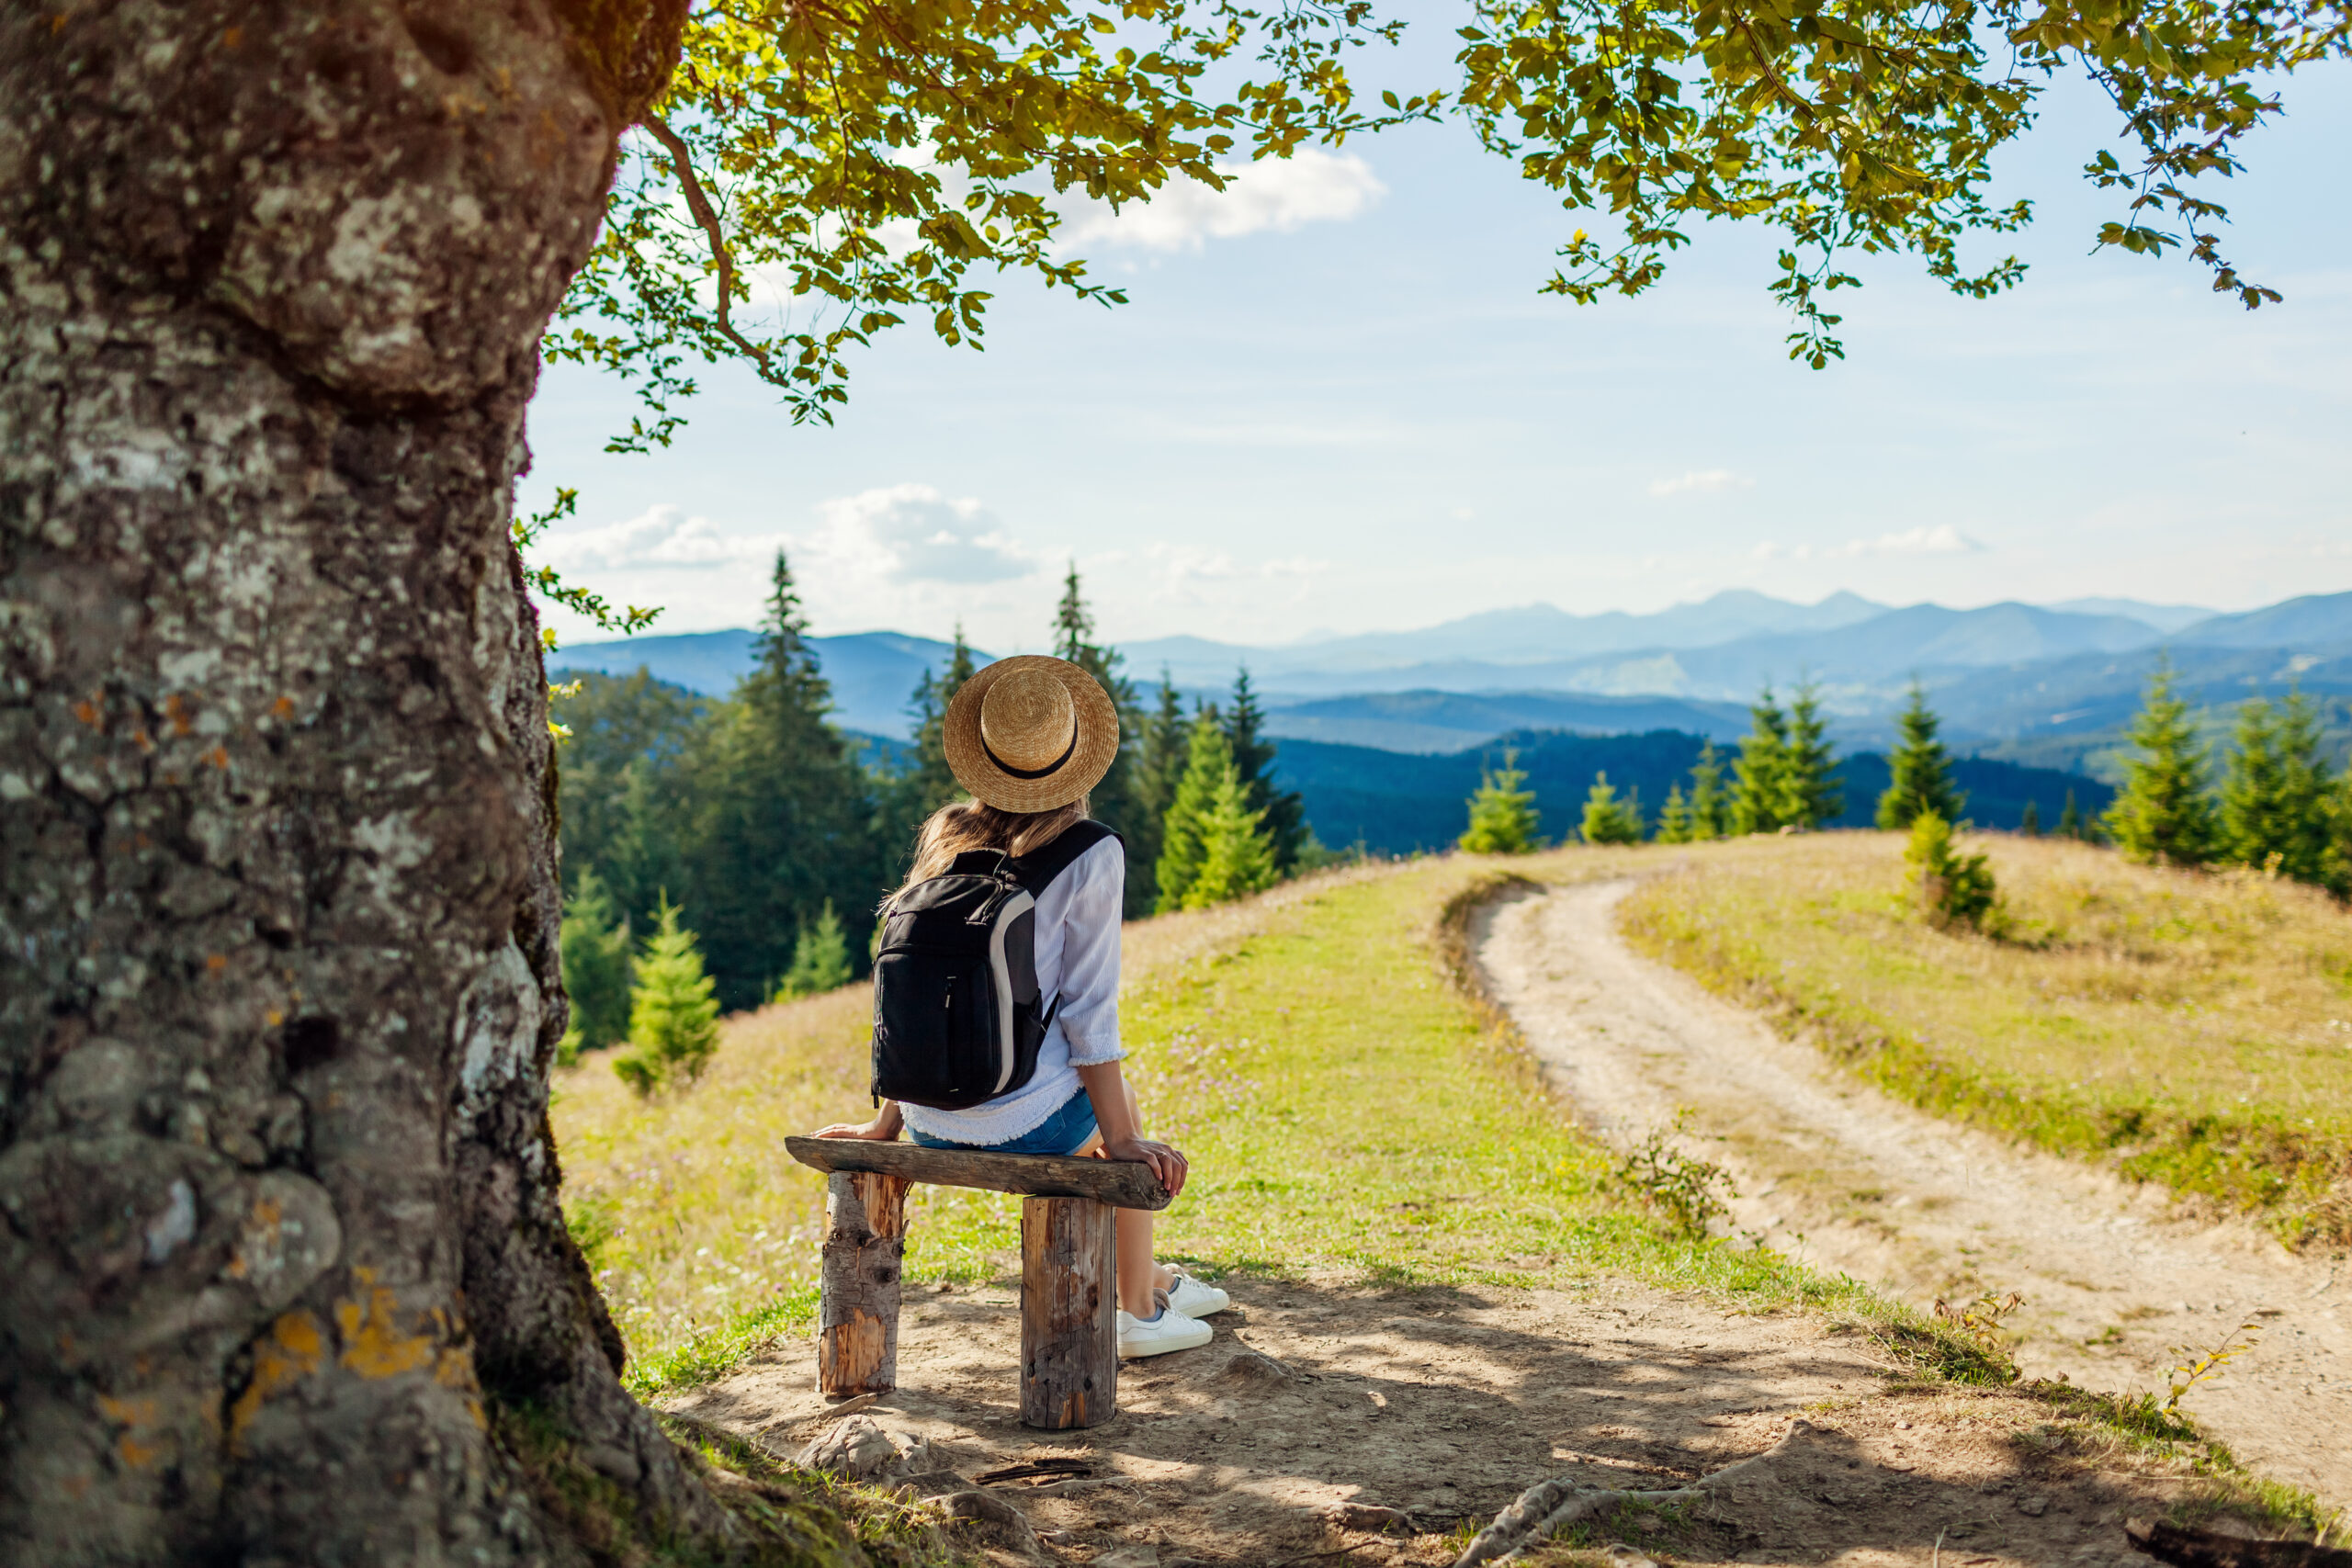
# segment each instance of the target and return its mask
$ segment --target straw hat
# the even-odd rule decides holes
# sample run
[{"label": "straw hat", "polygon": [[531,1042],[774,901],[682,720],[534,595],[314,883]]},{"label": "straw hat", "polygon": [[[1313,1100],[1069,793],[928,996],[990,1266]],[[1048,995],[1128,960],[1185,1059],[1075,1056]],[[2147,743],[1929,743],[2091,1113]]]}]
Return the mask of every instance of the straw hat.
[{"label": "straw hat", "polygon": [[974,674],[953,697],[944,721],[944,749],[951,772],[977,800],[1004,811],[1034,813],[1056,809],[1088,793],[1106,773],[1119,747],[1120,721],[1114,703],[1094,678],[1075,663],[1047,656],[1017,656],[997,660]]}]

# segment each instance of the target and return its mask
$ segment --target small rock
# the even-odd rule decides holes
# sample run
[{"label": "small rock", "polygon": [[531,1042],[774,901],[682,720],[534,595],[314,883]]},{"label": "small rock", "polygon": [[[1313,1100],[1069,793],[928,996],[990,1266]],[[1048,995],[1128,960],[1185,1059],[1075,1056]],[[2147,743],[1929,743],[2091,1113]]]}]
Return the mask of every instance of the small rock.
[{"label": "small rock", "polygon": [[903,1433],[889,1433],[888,1437],[899,1458],[888,1467],[894,1476],[910,1478],[915,1475],[933,1472],[944,1469],[945,1465],[934,1453],[928,1438]]},{"label": "small rock", "polygon": [[904,1484],[919,1498],[941,1496],[972,1488],[972,1482],[953,1470],[939,1469],[907,1474]]},{"label": "small rock", "polygon": [[1286,1384],[1295,1380],[1295,1372],[1280,1361],[1261,1352],[1245,1350],[1229,1360],[1217,1375],[1223,1381],[1248,1384],[1269,1385]]},{"label": "small rock", "polygon": [[2046,1512],[2051,1500],[2046,1496],[2036,1495],[2019,1499],[2016,1505],[2019,1512],[2029,1517],[2040,1517]]},{"label": "small rock", "polygon": [[1121,1546],[1091,1560],[1090,1568],[1161,1568],[1161,1561],[1158,1546],[1150,1544]]},{"label": "small rock", "polygon": [[1326,1511],[1326,1517],[1340,1529],[1384,1531],[1393,1527],[1410,1527],[1408,1515],[1396,1508],[1354,1501],[1343,1501],[1331,1505]]},{"label": "small rock", "polygon": [[820,1471],[855,1481],[866,1481],[900,1461],[901,1449],[868,1417],[859,1414],[839,1422],[810,1442],[793,1461],[805,1469]]},{"label": "small rock", "polygon": [[1913,1424],[1907,1420],[1904,1421],[1898,1421],[1894,1423],[1894,1428],[1901,1430],[1906,1430],[1911,1428]]},{"label": "small rock", "polygon": [[1635,1548],[1622,1542],[1611,1542],[1604,1550],[1613,1568],[1659,1568],[1655,1561]]},{"label": "small rock", "polygon": [[1023,1515],[998,1495],[976,1489],[949,1495],[943,1504],[950,1519],[966,1525],[971,1533],[1024,1554],[1038,1555],[1040,1547],[1035,1532]]}]

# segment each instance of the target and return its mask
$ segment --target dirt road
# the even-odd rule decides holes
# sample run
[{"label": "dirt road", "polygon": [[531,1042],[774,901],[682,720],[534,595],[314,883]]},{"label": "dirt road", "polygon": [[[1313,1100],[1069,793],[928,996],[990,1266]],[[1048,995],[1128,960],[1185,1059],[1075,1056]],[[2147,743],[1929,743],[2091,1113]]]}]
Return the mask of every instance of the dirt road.
[{"label": "dirt road", "polygon": [[2253,1348],[2184,1401],[2202,1424],[2261,1472],[2310,1488],[2336,1506],[2352,1502],[2352,1269],[2325,1258],[2294,1258],[2249,1225],[2195,1224],[2172,1215],[2158,1193],[1918,1112],[1843,1076],[1810,1044],[1788,1040],[1679,975],[1633,953],[1615,931],[1613,911],[1633,883],[1615,880],[1521,897],[1487,910],[1476,948],[1497,998],[1511,1011],[1560,1091],[1596,1129],[1623,1145],[1691,1107],[1690,1146],[1732,1168],[1739,1189],[1731,1224],[1815,1265],[1874,1280],[1916,1303],[2016,1290],[2027,1303],[2008,1323],[2024,1336],[2019,1359],[2029,1375],[2065,1374],[2086,1387],[2162,1391],[2177,1347],[2212,1348],[2245,1322],[2261,1325]]}]

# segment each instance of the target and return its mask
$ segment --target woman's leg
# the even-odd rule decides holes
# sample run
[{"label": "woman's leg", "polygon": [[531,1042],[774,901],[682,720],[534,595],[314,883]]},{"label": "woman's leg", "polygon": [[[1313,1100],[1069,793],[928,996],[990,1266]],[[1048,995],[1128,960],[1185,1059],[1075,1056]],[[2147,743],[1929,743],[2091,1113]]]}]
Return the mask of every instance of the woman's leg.
[{"label": "woman's leg", "polygon": [[[1154,1213],[1150,1211],[1116,1210],[1116,1252],[1119,1305],[1133,1316],[1148,1320],[1159,1311],[1152,1292],[1173,1288],[1174,1273],[1157,1265],[1153,1253]],[[1141,1126],[1139,1110],[1132,1085],[1122,1083],[1130,1115],[1138,1130]],[[1101,1134],[1076,1152],[1100,1155]]]}]

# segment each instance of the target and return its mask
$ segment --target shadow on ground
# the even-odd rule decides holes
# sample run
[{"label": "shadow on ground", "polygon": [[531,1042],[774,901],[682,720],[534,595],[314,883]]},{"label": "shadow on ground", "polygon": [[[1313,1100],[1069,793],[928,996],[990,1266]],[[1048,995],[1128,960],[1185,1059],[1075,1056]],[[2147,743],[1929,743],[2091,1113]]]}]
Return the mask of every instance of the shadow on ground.
[{"label": "shadow on ground", "polygon": [[[857,1413],[906,1442],[929,1442],[925,1469],[963,1477],[1040,1457],[1083,1461],[1087,1478],[998,1489],[1038,1531],[1046,1561],[1130,1568],[1188,1562],[1254,1568],[1310,1561],[1440,1564],[1527,1485],[1552,1474],[1628,1490],[1673,1486],[1774,1446],[1801,1417],[1809,1427],[1768,1466],[1706,1501],[1666,1511],[1623,1509],[1589,1538],[1645,1542],[1686,1562],[2079,1563],[2084,1568],[2135,1563],[2120,1529],[2125,1514],[2158,1512],[2188,1479],[2065,1427],[2049,1406],[2018,1391],[1918,1390],[1866,1333],[1800,1315],[1735,1316],[1696,1302],[1612,1282],[1591,1292],[1362,1289],[1330,1281],[1238,1280],[1215,1341],[1200,1349],[1126,1365],[1117,1416],[1084,1432],[1036,1433],[1017,1423],[1018,1288],[1011,1283],[913,1295],[904,1314],[898,1391]],[[814,1391],[813,1345],[785,1342],[720,1382],[664,1403],[790,1457],[838,1418]],[[1351,1526],[1346,1504],[1402,1509],[1410,1522],[1382,1532]]]}]

